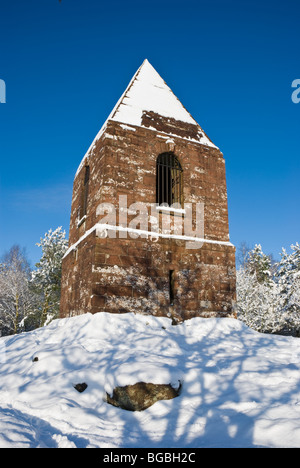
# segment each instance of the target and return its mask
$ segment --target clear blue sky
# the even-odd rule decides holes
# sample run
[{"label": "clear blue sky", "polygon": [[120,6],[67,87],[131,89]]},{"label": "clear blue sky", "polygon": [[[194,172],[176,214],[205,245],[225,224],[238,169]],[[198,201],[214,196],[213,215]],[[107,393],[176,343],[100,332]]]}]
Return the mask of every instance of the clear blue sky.
[{"label": "clear blue sky", "polygon": [[300,105],[292,102],[292,80],[300,78],[300,0],[275,1],[253,0],[238,1],[232,0],[188,1],[165,0],[146,2],[136,1],[60,0],[2,0],[0,8],[0,79],[6,80],[7,102],[0,105],[0,150],[1,162],[0,185],[0,255],[15,243],[26,247],[32,266],[39,259],[41,251],[35,244],[46,231],[61,226],[68,232],[73,178],[80,161],[111,110],[141,63],[147,58],[188,110],[223,153],[226,161],[231,241],[237,246],[244,240],[251,245],[260,242],[265,253],[271,253],[278,258],[281,248],[300,241],[299,195],[300,187],[299,139],[300,135]]}]

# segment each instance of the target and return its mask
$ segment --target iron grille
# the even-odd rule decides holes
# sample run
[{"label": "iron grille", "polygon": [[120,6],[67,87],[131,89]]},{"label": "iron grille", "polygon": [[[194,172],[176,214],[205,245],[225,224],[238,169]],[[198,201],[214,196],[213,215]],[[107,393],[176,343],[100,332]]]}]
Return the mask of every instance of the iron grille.
[{"label": "iron grille", "polygon": [[180,163],[177,157],[172,153],[163,153],[158,156],[156,167],[156,201],[159,205],[164,204],[170,206],[176,203],[182,206],[183,202],[183,171]]}]

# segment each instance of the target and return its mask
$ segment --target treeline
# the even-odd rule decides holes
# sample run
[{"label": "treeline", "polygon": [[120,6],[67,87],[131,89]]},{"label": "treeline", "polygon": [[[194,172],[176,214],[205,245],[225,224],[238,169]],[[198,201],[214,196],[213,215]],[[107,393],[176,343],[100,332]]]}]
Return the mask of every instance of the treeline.
[{"label": "treeline", "polygon": [[286,249],[282,249],[280,261],[276,262],[268,255],[264,254],[260,245],[256,245],[252,250],[247,250],[244,244],[240,250],[240,267],[237,271],[237,314],[238,318],[257,331],[265,333],[271,333],[289,335],[300,337],[300,245],[297,243],[291,246],[291,253],[287,253]]},{"label": "treeline", "polygon": [[[256,245],[253,249],[248,248],[245,243],[241,245],[237,255],[239,266],[237,270],[237,318],[258,332],[283,334],[300,337],[300,244],[291,245],[291,253],[287,253],[285,249],[281,249],[281,261],[275,262],[272,256],[264,254],[260,245]],[[19,333],[23,331],[28,331],[46,325],[59,316],[59,309],[61,285],[61,269],[62,259],[67,249],[68,242],[64,232],[60,226],[55,231],[49,230],[37,245],[42,248],[42,254],[39,262],[35,265],[35,269],[31,269],[25,253],[18,245],[13,246],[8,253],[3,256],[0,262],[0,336]]]},{"label": "treeline", "polygon": [[32,270],[29,264],[25,251],[18,245],[14,245],[2,258],[0,262],[0,335],[7,335],[19,333],[23,331],[29,331],[47,324],[53,319],[58,317],[59,312],[62,258],[67,249],[67,245],[68,241],[65,237],[65,232],[60,227],[53,231],[50,229],[40,241],[37,245],[42,249],[41,259],[35,266],[36,268]]}]

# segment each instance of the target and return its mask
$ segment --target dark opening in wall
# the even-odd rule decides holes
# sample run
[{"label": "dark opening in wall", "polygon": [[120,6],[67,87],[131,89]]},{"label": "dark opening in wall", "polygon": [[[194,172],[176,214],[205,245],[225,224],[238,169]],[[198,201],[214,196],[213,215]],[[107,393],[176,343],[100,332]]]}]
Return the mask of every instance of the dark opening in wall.
[{"label": "dark opening in wall", "polygon": [[89,166],[86,166],[85,169],[84,187],[83,190],[83,211],[82,216],[86,215],[87,211],[88,192],[89,184],[90,170]]},{"label": "dark opening in wall", "polygon": [[80,205],[78,211],[78,220],[77,227],[79,227],[84,221],[87,214],[88,195],[89,189],[90,170],[90,166],[85,166],[84,180],[83,181],[81,190],[80,201]]},{"label": "dark opening in wall", "polygon": [[175,292],[174,283],[174,270],[169,270],[169,291],[170,305],[173,305],[174,303]]}]

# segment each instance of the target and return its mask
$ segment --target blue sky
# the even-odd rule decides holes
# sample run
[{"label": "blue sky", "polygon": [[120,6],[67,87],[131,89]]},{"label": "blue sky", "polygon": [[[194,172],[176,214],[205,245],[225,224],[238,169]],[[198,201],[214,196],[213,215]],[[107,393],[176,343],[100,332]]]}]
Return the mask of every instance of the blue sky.
[{"label": "blue sky", "polygon": [[265,253],[272,253],[277,259],[282,248],[300,241],[299,195],[300,191],[299,139],[300,133],[300,105],[292,102],[292,81],[300,78],[300,4],[298,0],[272,1],[199,0],[195,1],[154,0],[150,2],[132,1],[60,0],[12,0],[0,3],[0,78],[6,82],[6,104],[0,104],[0,153],[1,161],[0,184],[0,256],[16,242],[26,248],[32,267],[42,254],[36,244],[46,231],[61,226],[68,232],[73,178],[81,159],[138,67],[147,58],[188,110],[223,153],[226,161],[229,214],[231,240],[237,247],[244,241],[251,245],[260,242]]}]

